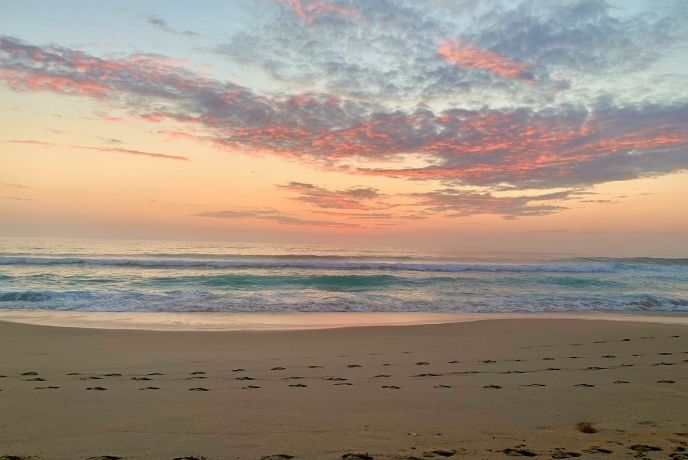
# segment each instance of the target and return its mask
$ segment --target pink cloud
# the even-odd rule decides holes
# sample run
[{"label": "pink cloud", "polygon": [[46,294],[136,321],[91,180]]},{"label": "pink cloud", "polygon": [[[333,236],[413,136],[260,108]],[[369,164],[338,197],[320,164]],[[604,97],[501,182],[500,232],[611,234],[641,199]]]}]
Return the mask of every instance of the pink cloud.
[{"label": "pink cloud", "polygon": [[523,73],[532,66],[530,64],[508,58],[489,50],[483,49],[463,39],[443,39],[439,44],[437,48],[437,52],[443,59],[460,67],[490,72],[504,78],[523,79],[531,79]]}]

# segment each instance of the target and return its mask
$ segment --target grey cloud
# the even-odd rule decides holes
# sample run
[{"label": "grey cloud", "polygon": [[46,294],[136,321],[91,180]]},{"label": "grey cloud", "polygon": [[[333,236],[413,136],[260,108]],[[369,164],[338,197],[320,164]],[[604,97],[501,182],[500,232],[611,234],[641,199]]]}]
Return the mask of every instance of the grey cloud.
[{"label": "grey cloud", "polygon": [[168,33],[190,37],[196,37],[200,35],[199,33],[193,31],[187,30],[179,30],[172,27],[163,19],[159,17],[155,16],[147,16],[146,19],[147,22],[154,27],[160,30]]},{"label": "grey cloud", "polygon": [[306,219],[285,214],[273,209],[260,209],[256,210],[233,210],[207,211],[197,214],[198,217],[203,217],[229,219],[253,219],[264,220],[288,225],[309,226],[340,228],[359,228],[362,226],[355,224],[332,221],[311,219]]}]

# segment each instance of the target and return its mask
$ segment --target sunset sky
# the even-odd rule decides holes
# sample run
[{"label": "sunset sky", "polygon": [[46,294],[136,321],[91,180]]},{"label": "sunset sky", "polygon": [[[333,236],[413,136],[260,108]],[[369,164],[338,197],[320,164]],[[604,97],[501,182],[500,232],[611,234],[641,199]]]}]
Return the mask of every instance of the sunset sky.
[{"label": "sunset sky", "polygon": [[0,1],[0,234],[7,236],[109,237],[282,242],[331,242],[445,247],[548,248],[552,250],[590,252],[611,249],[631,254],[688,255],[688,1],[633,1],[323,0],[161,1],[36,1]]}]

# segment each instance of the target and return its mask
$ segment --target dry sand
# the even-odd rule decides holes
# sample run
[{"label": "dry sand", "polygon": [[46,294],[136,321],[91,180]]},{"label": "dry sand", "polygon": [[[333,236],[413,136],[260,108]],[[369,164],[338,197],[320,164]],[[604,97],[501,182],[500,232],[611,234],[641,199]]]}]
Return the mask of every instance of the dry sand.
[{"label": "dry sand", "polygon": [[504,319],[452,324],[261,332],[184,332],[66,328],[0,322],[0,454],[46,459],[126,458],[137,459],[205,458],[212,459],[308,458],[313,459],[370,458],[343,454],[367,454],[374,459],[453,458],[488,459],[535,455],[539,458],[688,458],[688,327],[679,325],[616,321],[561,319]]}]

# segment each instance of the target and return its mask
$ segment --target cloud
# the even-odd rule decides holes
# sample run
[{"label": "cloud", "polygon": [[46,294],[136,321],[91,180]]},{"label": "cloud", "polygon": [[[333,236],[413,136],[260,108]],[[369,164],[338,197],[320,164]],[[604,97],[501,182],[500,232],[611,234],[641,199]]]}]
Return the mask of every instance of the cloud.
[{"label": "cloud", "polygon": [[438,54],[447,61],[455,64],[460,67],[490,72],[504,78],[530,79],[526,72],[530,65],[526,63],[510,59],[488,50],[482,49],[467,41],[462,39],[444,39],[440,41],[437,50]]},{"label": "cloud", "polygon": [[569,198],[577,191],[563,191],[531,196],[497,196],[488,192],[483,193],[463,190],[445,189],[432,192],[413,194],[420,199],[417,205],[425,207],[426,211],[443,214],[449,217],[464,217],[482,214],[496,214],[508,219],[527,216],[540,216],[558,212],[567,208],[553,203]]},{"label": "cloud", "polygon": [[10,188],[14,188],[25,189],[30,188],[27,186],[22,184],[10,182],[0,181],[0,186]]},{"label": "cloud", "polygon": [[298,182],[291,182],[285,185],[277,185],[278,188],[292,192],[298,195],[292,199],[322,208],[361,210],[385,209],[391,207],[379,201],[388,196],[380,193],[377,189],[368,187],[356,187],[343,190],[331,190],[311,184]]},{"label": "cloud", "polygon": [[[46,90],[62,94],[86,96],[127,109],[131,115],[149,122],[182,126],[180,134],[227,150],[269,154],[328,170],[354,174],[443,182],[452,186],[476,186],[500,189],[583,187],[606,182],[659,175],[688,169],[688,100],[677,97],[671,104],[646,101],[620,103],[612,96],[596,98],[591,104],[553,104],[545,108],[526,106],[498,108],[432,110],[426,107],[404,110],[388,110],[379,103],[322,92],[295,93],[258,93],[246,87],[202,76],[163,56],[136,55],[117,59],[101,59],[79,51],[52,46],[42,48],[4,37],[0,41],[0,81],[19,91]],[[298,186],[289,189],[315,204],[347,197],[344,191],[330,191]],[[186,158],[115,148],[77,146],[96,150],[179,159]],[[35,74],[61,81],[63,85],[26,86]],[[74,92],[81,87],[99,89],[95,91]]]},{"label": "cloud", "polygon": [[93,146],[70,144],[62,146],[61,145],[49,142],[34,140],[15,139],[4,141],[8,143],[31,145],[35,145],[45,147],[64,147],[74,149],[97,151],[109,153],[118,153],[138,156],[142,156],[159,159],[183,161],[190,161],[187,157],[183,156],[157,153],[130,149],[122,148],[107,147]]},{"label": "cloud", "polygon": [[188,30],[178,30],[172,27],[163,19],[159,17],[155,16],[147,16],[146,19],[149,24],[158,29],[167,33],[189,37],[196,37],[200,35],[199,33]]},{"label": "cloud", "polygon": [[321,227],[342,229],[349,228],[364,228],[357,224],[323,220],[307,219],[286,214],[273,209],[268,209],[246,210],[234,210],[206,211],[195,215],[201,217],[228,219],[254,219],[270,221],[280,224],[291,225]]},{"label": "cloud", "polygon": [[275,0],[278,2],[286,5],[302,20],[307,24],[311,25],[317,22],[321,16],[329,16],[352,20],[358,22],[362,21],[362,15],[357,9],[351,6],[344,5],[340,5],[334,2],[329,2],[321,0]]},{"label": "cloud", "polygon": [[281,14],[269,15],[216,49],[219,53],[241,64],[255,66],[279,82],[313,88],[350,97],[373,99],[390,109],[425,104],[438,108],[456,107],[473,108],[482,106],[547,105],[569,90],[576,90],[576,98],[596,96],[598,88],[590,83],[590,76],[615,75],[622,79],[631,71],[640,71],[679,48],[688,38],[688,6],[682,1],[648,2],[631,14],[599,0],[450,2],[421,2],[410,0],[350,0],[344,4],[359,11],[365,22],[361,24],[344,21],[328,21],[326,33],[321,27],[305,27],[302,21]]}]

